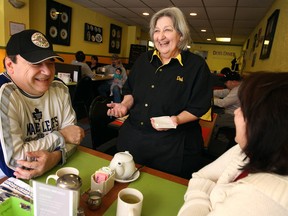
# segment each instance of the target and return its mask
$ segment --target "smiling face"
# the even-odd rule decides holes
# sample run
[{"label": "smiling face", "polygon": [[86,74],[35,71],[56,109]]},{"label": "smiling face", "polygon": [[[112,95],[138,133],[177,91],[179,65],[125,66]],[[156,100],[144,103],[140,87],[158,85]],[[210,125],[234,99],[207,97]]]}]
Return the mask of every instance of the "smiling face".
[{"label": "smiling face", "polygon": [[21,89],[27,93],[34,96],[40,96],[44,94],[48,89],[54,78],[55,72],[55,64],[53,59],[46,60],[38,64],[32,64],[28,62],[23,58],[19,54],[16,57],[16,63],[13,63],[10,58],[6,57],[5,62],[6,68],[9,75],[12,79],[15,84]]},{"label": "smiling face", "polygon": [[177,56],[180,52],[179,48],[177,46],[180,40],[181,36],[179,32],[177,32],[170,17],[165,16],[160,18],[159,18],[156,23],[155,29],[153,34],[153,38],[156,49],[160,52],[160,57],[161,55],[162,60],[169,60],[172,58]]}]

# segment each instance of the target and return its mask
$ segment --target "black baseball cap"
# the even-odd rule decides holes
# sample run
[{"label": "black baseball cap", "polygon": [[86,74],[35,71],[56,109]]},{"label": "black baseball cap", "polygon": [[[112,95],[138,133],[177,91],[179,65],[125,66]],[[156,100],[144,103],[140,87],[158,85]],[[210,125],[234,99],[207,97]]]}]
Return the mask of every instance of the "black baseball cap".
[{"label": "black baseball cap", "polygon": [[221,77],[221,80],[224,82],[230,81],[228,80],[233,81],[240,81],[242,79],[239,73],[235,72],[229,72],[225,74]]},{"label": "black baseball cap", "polygon": [[63,62],[64,60],[61,56],[57,55],[53,50],[53,46],[48,40],[45,36],[45,35],[40,32],[36,30],[30,29],[28,29],[12,35],[9,40],[6,47],[6,52],[8,56],[13,55],[18,55],[18,54],[27,61],[31,63],[32,64],[37,64],[41,62],[52,58],[56,58],[61,61]]}]

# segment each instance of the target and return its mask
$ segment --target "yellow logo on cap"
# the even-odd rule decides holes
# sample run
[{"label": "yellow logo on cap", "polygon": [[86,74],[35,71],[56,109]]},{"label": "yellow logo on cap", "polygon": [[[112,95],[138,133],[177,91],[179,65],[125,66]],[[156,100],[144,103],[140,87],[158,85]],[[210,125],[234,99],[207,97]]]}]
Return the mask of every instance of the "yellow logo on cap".
[{"label": "yellow logo on cap", "polygon": [[177,76],[176,80],[182,82],[183,82],[184,78],[183,80],[183,77],[179,76]]},{"label": "yellow logo on cap", "polygon": [[38,32],[34,33],[31,37],[31,41],[37,46],[43,48],[48,48],[50,45],[46,38],[45,39],[44,35]]}]

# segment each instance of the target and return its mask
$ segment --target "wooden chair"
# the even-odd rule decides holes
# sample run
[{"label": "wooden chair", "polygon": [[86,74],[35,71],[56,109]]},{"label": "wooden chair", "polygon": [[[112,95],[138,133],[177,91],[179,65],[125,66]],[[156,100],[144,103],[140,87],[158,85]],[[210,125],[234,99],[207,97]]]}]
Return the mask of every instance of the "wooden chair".
[{"label": "wooden chair", "polygon": [[235,128],[224,127],[220,127],[215,137],[212,137],[218,114],[214,113],[213,114],[213,121],[209,122],[210,121],[206,121],[200,120],[200,124],[202,129],[202,133],[204,141],[204,144],[206,156],[210,158],[215,159],[221,155],[230,148],[236,144],[235,140],[236,130]]},{"label": "wooden chair", "polygon": [[211,140],[212,135],[215,124],[217,117],[217,113],[213,113],[212,121],[207,121],[200,119],[199,122],[202,130],[202,134],[204,142],[204,148],[206,148],[207,149]]},{"label": "wooden chair", "polygon": [[[111,100],[107,97],[101,96],[97,96],[92,102],[89,111],[89,120],[91,133],[92,143],[93,149],[101,151],[113,155],[116,148],[116,141],[115,139],[118,135],[118,130],[108,127],[108,124],[113,121],[114,121],[115,118],[110,118],[112,117],[107,116],[107,109],[108,111],[107,103],[110,103]],[[113,149],[113,151],[110,150]]]}]

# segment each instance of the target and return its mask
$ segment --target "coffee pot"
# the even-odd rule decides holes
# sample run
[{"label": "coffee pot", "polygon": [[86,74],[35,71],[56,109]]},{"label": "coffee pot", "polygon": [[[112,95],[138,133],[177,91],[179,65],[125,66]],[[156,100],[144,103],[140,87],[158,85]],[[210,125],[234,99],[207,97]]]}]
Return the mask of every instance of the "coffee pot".
[{"label": "coffee pot", "polygon": [[134,159],[133,161],[133,156],[127,151],[123,152],[120,152],[116,153],[110,163],[110,168],[115,171],[115,178],[118,179],[125,179],[131,176],[136,169]]}]

